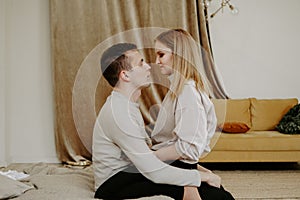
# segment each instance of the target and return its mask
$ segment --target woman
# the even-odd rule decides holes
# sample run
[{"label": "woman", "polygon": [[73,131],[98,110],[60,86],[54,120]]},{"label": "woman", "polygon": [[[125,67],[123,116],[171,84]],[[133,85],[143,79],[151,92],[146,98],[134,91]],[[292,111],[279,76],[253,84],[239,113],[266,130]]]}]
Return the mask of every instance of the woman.
[{"label": "woman", "polygon": [[[159,112],[155,126],[151,136],[153,143],[152,149],[157,151],[155,153],[158,158],[165,161],[175,161],[171,165],[182,168],[189,169],[197,169],[201,171],[211,172],[207,169],[197,165],[199,159],[203,153],[210,151],[209,144],[210,140],[215,132],[216,124],[216,119],[214,107],[207,93],[209,87],[201,75],[201,66],[203,66],[199,47],[190,34],[182,29],[173,29],[162,33],[155,39],[156,62],[159,66],[163,75],[167,75],[170,81],[170,88],[162,103],[161,109],[165,110]],[[215,180],[207,183],[202,183],[198,190],[202,199],[233,199],[232,195],[221,187],[220,178],[215,174]]]}]

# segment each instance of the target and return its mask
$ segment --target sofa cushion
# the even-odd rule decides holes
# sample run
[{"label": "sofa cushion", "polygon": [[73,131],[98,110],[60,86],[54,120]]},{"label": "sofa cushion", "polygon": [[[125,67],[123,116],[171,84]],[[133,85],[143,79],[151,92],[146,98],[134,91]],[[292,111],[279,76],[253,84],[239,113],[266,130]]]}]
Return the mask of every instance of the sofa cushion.
[{"label": "sofa cushion", "polygon": [[237,122],[246,124],[247,126],[251,128],[250,111],[250,99],[212,99],[215,109],[218,123],[217,121],[218,126],[219,126],[224,123],[233,122]]},{"label": "sofa cushion", "polygon": [[274,151],[275,154],[277,150],[278,151],[300,151],[300,135],[291,135],[283,134],[277,131],[251,131],[251,129],[248,133],[242,134],[227,134],[223,133],[221,134],[212,150],[215,151]]},{"label": "sofa cushion", "polygon": [[252,125],[251,130],[255,131],[259,131],[274,130],[276,126],[285,114],[294,106],[299,102],[296,98],[286,99],[262,99],[250,98],[251,105],[250,110],[251,108],[251,121]]}]

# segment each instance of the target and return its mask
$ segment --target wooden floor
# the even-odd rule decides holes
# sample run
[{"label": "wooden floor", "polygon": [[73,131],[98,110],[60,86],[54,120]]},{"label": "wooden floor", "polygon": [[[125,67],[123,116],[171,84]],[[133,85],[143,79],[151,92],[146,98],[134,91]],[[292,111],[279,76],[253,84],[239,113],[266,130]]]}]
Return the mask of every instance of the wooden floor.
[{"label": "wooden floor", "polygon": [[280,199],[291,200],[300,199],[300,163],[205,163],[204,166],[212,170],[222,178],[222,184],[226,190],[230,191],[237,200],[258,200],[256,199],[265,200],[276,200]]}]

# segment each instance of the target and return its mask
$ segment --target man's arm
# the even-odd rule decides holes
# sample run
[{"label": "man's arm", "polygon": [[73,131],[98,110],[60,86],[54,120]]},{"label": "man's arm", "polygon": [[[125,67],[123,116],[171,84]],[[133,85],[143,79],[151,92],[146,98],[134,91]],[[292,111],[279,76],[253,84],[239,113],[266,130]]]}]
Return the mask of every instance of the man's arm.
[{"label": "man's arm", "polygon": [[[201,181],[203,182],[207,182],[209,185],[220,188],[221,182],[221,178],[210,170],[198,164],[197,167],[197,168],[201,175]],[[175,148],[175,146],[174,144],[167,147],[164,147],[154,152],[154,153],[159,159],[163,161],[172,160],[176,160],[180,158],[180,157]]]},{"label": "man's arm", "polygon": [[[154,153],[159,159],[163,161],[172,160],[176,160],[180,158],[180,156],[177,152],[175,148],[175,146],[174,144],[167,147],[160,148],[160,149],[154,152]],[[197,187],[189,186],[185,186],[184,189],[184,193],[183,200],[191,200],[189,199],[197,200],[201,200],[201,198],[198,190]]]},{"label": "man's arm", "polygon": [[145,137],[144,128],[137,126],[132,121],[126,120],[118,115],[114,115],[114,120],[116,124],[102,123],[102,128],[108,131],[110,139],[121,149],[140,172],[146,177],[156,183],[162,183],[183,186],[199,186],[201,183],[201,179],[199,171],[195,170],[190,170],[180,169],[169,165],[165,163],[160,160],[155,156],[153,151],[150,150],[145,141]]}]

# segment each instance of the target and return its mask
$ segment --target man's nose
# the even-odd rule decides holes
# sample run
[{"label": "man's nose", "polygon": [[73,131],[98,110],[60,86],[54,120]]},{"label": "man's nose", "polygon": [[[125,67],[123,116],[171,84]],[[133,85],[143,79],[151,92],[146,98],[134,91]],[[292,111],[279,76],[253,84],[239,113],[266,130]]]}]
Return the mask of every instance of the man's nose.
[{"label": "man's nose", "polygon": [[144,62],[146,63],[144,64],[147,70],[150,70],[151,68],[151,67],[148,63]]}]

